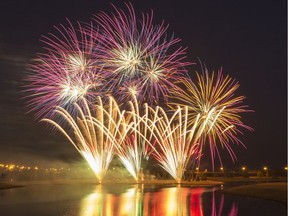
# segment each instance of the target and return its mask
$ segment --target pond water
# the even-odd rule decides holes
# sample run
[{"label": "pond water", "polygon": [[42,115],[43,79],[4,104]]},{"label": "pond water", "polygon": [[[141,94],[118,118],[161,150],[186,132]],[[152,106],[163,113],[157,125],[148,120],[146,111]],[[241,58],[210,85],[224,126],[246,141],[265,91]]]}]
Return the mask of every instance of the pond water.
[{"label": "pond water", "polygon": [[120,215],[131,216],[177,216],[220,216],[225,215],[229,216],[252,215],[259,215],[263,216],[278,215],[276,216],[286,215],[286,208],[283,204],[271,201],[227,195],[217,192],[220,188],[206,187],[187,187],[176,185],[160,185],[146,185],[140,184],[136,185],[120,184],[106,184],[102,185],[82,184],[64,184],[62,185],[33,185],[19,188],[0,190],[0,215],[3,216],[27,216],[59,216],[99,216],[103,215],[110,216],[116,216]]}]

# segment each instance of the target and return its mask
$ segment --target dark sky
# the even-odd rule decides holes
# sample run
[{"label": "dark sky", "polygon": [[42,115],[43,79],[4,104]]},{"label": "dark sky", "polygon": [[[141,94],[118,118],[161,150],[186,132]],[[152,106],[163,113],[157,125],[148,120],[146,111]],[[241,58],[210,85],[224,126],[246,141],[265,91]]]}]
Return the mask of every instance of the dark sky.
[{"label": "dark sky", "polygon": [[[281,168],[286,165],[287,153],[287,39],[287,6],[285,0],[270,1],[256,0],[251,1],[245,0],[224,1],[206,0],[175,1],[159,0],[131,1],[138,12],[149,12],[151,8],[154,12],[154,23],[160,23],[163,19],[169,26],[168,32],[182,39],[181,45],[188,47],[188,60],[196,63],[198,58],[205,63],[209,70],[217,70],[223,66],[223,72],[239,81],[240,85],[238,93],[247,97],[245,101],[255,112],[243,115],[244,123],[254,128],[254,132],[245,131],[244,135],[239,137],[247,147],[247,151],[240,146],[233,146],[239,158],[235,166],[247,165],[252,168],[258,168],[267,165],[273,168]],[[89,0],[63,0],[53,1],[31,0],[27,1],[19,0],[1,0],[0,5],[0,137],[0,162],[36,163],[61,161],[68,162],[79,161],[81,158],[71,144],[63,138],[52,133],[41,124],[33,119],[33,115],[25,114],[23,95],[20,91],[27,64],[44,45],[38,41],[42,36],[54,31],[53,26],[65,22],[66,17],[72,21],[89,21],[92,16],[102,10],[108,12],[112,10],[109,1]],[[110,1],[119,7],[125,7],[122,1]],[[196,67],[191,67],[189,74],[195,74]],[[225,163],[231,166],[232,162],[228,158]],[[224,153],[224,158],[229,156]]]}]

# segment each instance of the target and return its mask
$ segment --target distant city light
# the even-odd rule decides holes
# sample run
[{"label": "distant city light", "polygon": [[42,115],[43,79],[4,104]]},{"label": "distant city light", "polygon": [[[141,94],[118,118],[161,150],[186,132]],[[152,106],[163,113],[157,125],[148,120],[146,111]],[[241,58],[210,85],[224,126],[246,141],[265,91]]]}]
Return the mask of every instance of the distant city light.
[{"label": "distant city light", "polygon": [[[0,163],[0,167],[1,169],[5,169],[11,171],[16,171],[31,170],[40,171],[38,170],[43,170],[55,172],[64,171],[64,168],[63,167],[59,168],[42,168],[38,166],[31,166],[19,165],[11,163],[12,164],[6,164]],[[70,171],[70,169],[66,169],[69,171]]]}]

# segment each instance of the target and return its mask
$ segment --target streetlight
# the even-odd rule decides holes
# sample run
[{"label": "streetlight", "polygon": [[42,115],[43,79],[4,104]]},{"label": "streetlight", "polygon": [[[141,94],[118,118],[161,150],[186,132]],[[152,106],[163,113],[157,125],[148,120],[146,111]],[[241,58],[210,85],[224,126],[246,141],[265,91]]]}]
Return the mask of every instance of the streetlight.
[{"label": "streetlight", "polygon": [[248,173],[246,167],[244,166],[242,166],[241,170],[242,168],[242,176],[244,177],[248,177]]},{"label": "streetlight", "polygon": [[265,171],[269,170],[268,169],[267,166],[264,166],[263,169]]},{"label": "streetlight", "polygon": [[220,176],[224,177],[224,167],[221,166],[220,169]]}]

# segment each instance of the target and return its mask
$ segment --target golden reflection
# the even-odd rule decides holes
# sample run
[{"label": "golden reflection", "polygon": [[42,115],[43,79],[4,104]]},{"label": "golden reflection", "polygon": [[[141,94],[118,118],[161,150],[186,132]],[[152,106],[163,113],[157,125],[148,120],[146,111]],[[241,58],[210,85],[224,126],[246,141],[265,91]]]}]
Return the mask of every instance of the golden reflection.
[{"label": "golden reflection", "polygon": [[90,194],[82,200],[80,212],[79,216],[89,216],[102,215],[113,216],[113,197],[110,193],[109,195],[105,190],[104,191],[101,185],[96,186],[96,187],[94,192]]},{"label": "golden reflection", "polygon": [[124,215],[131,216],[138,215],[142,215],[143,211],[140,209],[141,205],[143,202],[143,194],[140,188],[141,186],[142,185],[137,185],[132,188],[127,190],[127,192],[122,194],[120,197],[120,202],[121,206],[119,210],[119,214],[117,215]]},{"label": "golden reflection", "polygon": [[[100,185],[96,186],[94,192],[90,194],[82,200],[80,213],[79,216],[96,216],[100,215],[111,216],[157,216],[161,215],[170,216],[195,216],[212,215],[210,216],[222,215],[237,216],[238,212],[237,204],[233,203],[229,203],[224,209],[224,194],[220,197],[216,198],[214,189],[210,190],[202,188],[194,188],[182,187],[179,185],[175,187],[169,187],[161,189],[156,189],[152,187],[144,191],[144,184],[139,184],[125,190],[124,191],[122,186]],[[120,193],[115,193],[113,187],[118,190],[122,190]],[[205,200],[202,195],[208,191],[208,196],[205,195]],[[110,194],[110,190],[114,192]]]},{"label": "golden reflection", "polygon": [[154,213],[151,215],[164,215],[168,216],[181,215],[188,215],[187,200],[189,192],[190,189],[185,188],[181,188],[179,185],[178,187],[174,187],[168,188],[163,189],[158,192],[154,193],[153,197],[152,197],[150,206],[149,207],[148,211]]}]

